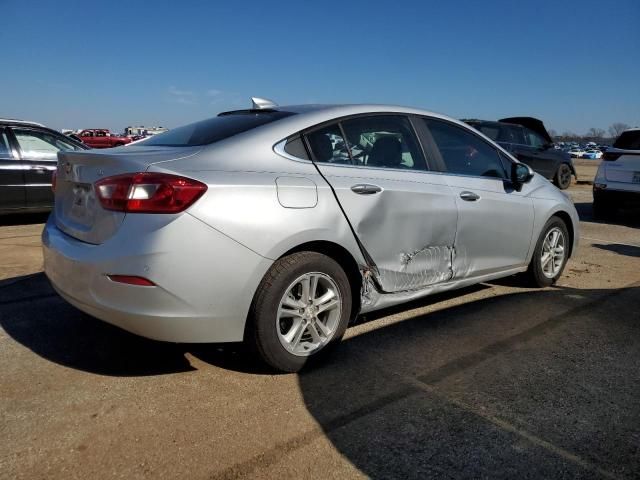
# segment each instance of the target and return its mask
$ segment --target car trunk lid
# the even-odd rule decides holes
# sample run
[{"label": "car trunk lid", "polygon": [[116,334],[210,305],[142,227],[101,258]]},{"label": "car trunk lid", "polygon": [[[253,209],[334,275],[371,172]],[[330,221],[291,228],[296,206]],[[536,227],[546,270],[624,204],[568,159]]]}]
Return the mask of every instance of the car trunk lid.
[{"label": "car trunk lid", "polygon": [[520,125],[526,127],[542,136],[544,140],[551,144],[553,142],[542,121],[538,119],[531,117],[510,117],[508,118],[500,119],[499,122],[515,124]]},{"label": "car trunk lid", "polygon": [[58,162],[54,208],[56,224],[60,230],[77,239],[88,243],[101,244],[117,232],[125,217],[126,213],[107,210],[102,207],[96,194],[94,186],[96,181],[114,175],[129,173],[144,172],[154,163],[183,158],[194,155],[200,151],[202,147],[156,147],[133,146],[99,151],[63,152],[58,153]]}]

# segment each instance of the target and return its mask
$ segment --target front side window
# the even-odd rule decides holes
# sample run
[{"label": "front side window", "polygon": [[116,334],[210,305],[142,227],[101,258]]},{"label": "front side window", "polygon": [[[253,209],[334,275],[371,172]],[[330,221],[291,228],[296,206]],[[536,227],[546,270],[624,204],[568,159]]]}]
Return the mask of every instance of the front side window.
[{"label": "front side window", "polygon": [[446,172],[457,174],[475,176],[499,178],[508,178],[498,153],[493,147],[471,132],[463,128],[444,121],[432,119],[424,119],[438,149],[446,168]]},{"label": "front side window", "polygon": [[408,118],[400,115],[374,115],[349,119],[342,122],[343,127],[354,163],[360,166],[401,169],[425,169],[425,163]]},{"label": "front side window", "polygon": [[25,158],[34,159],[56,159],[58,151],[70,151],[81,150],[81,147],[77,146],[57,135],[46,131],[12,128],[13,132],[20,147],[21,153]]},{"label": "front side window", "polygon": [[525,142],[529,145],[533,147],[538,148],[544,147],[547,143],[540,135],[533,131],[527,128],[524,129],[524,134],[527,141]]}]

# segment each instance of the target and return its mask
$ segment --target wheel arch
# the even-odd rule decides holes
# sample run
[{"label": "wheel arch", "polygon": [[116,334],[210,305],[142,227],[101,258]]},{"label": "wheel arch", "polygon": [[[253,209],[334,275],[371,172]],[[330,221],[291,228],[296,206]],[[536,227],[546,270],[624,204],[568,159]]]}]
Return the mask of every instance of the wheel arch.
[{"label": "wheel arch", "polygon": [[361,307],[362,274],[359,266],[357,262],[350,252],[344,247],[334,242],[323,240],[316,240],[300,244],[292,248],[283,254],[280,258],[302,251],[310,251],[326,255],[336,261],[342,268],[345,272],[350,283],[352,299],[352,311],[350,317],[350,323],[353,322],[360,311]]},{"label": "wheel arch", "polygon": [[550,218],[554,216],[559,218],[566,224],[567,230],[569,234],[569,258],[572,256],[573,252],[575,236],[575,230],[572,219],[568,212],[562,210],[558,210],[551,215]]}]

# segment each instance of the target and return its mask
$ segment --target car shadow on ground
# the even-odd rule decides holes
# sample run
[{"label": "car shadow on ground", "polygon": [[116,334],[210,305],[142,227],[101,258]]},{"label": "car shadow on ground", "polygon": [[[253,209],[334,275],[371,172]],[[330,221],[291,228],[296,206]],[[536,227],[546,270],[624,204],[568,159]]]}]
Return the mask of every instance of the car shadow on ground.
[{"label": "car shadow on ground", "polygon": [[0,216],[0,226],[18,226],[36,224],[41,224],[46,223],[47,219],[49,215],[49,211],[45,213],[30,213],[14,214],[4,215]]},{"label": "car shadow on ground", "polygon": [[579,215],[580,220],[594,223],[605,224],[618,225],[630,227],[640,228],[640,209],[625,209],[614,212],[606,219],[598,219],[594,217],[592,203],[584,202],[576,202],[574,205]]},{"label": "car shadow on ground", "polygon": [[596,248],[620,254],[621,255],[633,257],[640,257],[640,247],[631,245],[621,244],[592,244],[593,247]]},{"label": "car shadow on ground", "polygon": [[640,468],[636,439],[640,428],[639,404],[640,378],[636,363],[640,350],[640,287],[623,290],[585,290],[566,288],[526,291],[482,299],[401,321],[348,339],[326,361],[299,374],[299,383],[307,408],[337,450],[366,476],[373,478],[602,478],[610,475],[633,478]]}]

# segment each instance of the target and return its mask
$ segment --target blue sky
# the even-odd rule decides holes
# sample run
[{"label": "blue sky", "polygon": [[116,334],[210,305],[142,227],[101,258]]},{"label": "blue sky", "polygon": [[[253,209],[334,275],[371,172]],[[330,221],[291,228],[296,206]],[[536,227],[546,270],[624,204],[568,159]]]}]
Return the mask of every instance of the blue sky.
[{"label": "blue sky", "polygon": [[542,118],[550,129],[583,133],[590,127],[606,128],[615,121],[640,126],[640,0],[580,1],[328,1],[316,2],[240,1],[149,1],[97,2],[0,0],[3,71],[1,78],[0,116],[35,119],[55,128],[107,127],[121,132],[127,125],[160,125],[172,127],[211,116],[223,110],[249,107],[249,96],[263,96],[281,103],[388,103],[415,106],[457,117],[496,119],[505,116],[530,115]]}]

